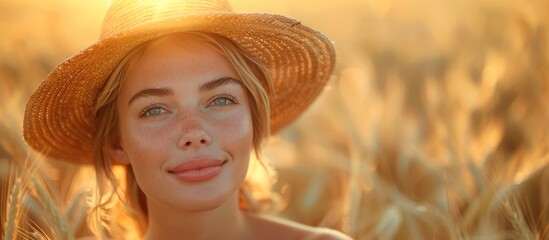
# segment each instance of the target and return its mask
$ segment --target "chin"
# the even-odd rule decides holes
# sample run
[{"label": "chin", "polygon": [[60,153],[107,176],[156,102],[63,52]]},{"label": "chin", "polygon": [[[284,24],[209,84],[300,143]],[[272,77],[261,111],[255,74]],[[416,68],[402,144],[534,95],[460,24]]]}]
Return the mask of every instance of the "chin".
[{"label": "chin", "polygon": [[195,213],[209,211],[214,210],[223,206],[226,201],[213,201],[209,200],[211,201],[205,201],[193,203],[185,204],[185,206],[182,206],[181,210],[188,212],[192,212]]},{"label": "chin", "polygon": [[194,212],[194,213],[214,210],[219,208],[230,207],[233,205],[238,206],[238,189],[235,192],[229,193],[220,194],[216,196],[205,196],[201,198],[197,197],[190,199],[182,199],[172,204],[173,208],[181,210],[187,212]]}]

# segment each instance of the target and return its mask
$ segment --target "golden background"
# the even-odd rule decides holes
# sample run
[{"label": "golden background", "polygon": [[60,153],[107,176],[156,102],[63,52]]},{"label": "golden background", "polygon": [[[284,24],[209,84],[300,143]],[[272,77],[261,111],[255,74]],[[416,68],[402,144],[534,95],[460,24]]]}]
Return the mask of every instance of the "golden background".
[{"label": "golden background", "polygon": [[[269,12],[291,17],[326,34],[334,43],[338,55],[336,68],[332,80],[316,103],[293,126],[272,137],[266,155],[279,172],[279,182],[275,187],[286,201],[286,207],[280,212],[280,216],[310,225],[338,229],[357,239],[549,239],[549,28],[549,2],[541,0],[518,1],[504,0],[338,0],[303,0],[255,1],[240,0],[231,2],[235,11]],[[72,185],[79,170],[67,164],[45,161],[27,148],[20,135],[25,101],[37,84],[60,62],[96,41],[107,1],[71,0],[0,0],[0,174],[1,180],[0,205],[2,209],[0,219],[3,239],[14,239],[15,234],[33,239],[48,235],[54,240],[80,234],[83,215],[76,210],[83,202]],[[25,220],[28,214],[35,222]]]}]

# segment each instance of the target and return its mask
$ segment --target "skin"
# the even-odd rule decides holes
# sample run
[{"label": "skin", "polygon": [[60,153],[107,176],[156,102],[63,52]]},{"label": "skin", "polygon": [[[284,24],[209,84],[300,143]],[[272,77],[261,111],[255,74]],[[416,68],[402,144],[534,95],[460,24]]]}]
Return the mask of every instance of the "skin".
[{"label": "skin", "polygon": [[[215,50],[203,43],[197,42],[190,48],[181,47],[172,37],[167,37],[147,47],[122,86],[117,105],[119,116],[119,133],[109,144],[108,152],[113,159],[132,166],[138,185],[146,195],[149,214],[149,224],[144,239],[270,239],[347,239],[334,231],[323,230],[294,223],[243,212],[238,208],[238,190],[245,179],[252,147],[253,131],[249,100],[246,91],[229,61]],[[176,166],[191,160],[199,161],[213,159],[222,161],[220,173],[206,180],[196,182],[181,180],[172,171]]]}]

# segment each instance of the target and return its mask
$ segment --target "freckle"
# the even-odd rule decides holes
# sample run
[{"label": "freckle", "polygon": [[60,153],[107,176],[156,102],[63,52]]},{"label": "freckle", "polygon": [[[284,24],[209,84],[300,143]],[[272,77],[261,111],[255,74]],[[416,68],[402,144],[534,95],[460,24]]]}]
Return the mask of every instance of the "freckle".
[{"label": "freckle", "polygon": [[166,139],[166,135],[167,137],[171,131],[172,133],[172,128],[159,127],[155,127],[154,131],[157,133],[155,133],[156,137],[155,137],[157,140],[168,141],[168,139]]},{"label": "freckle", "polygon": [[232,120],[228,119],[230,120],[225,120],[220,122],[221,127],[226,131],[234,131],[235,129],[234,130],[235,125],[234,120]]}]

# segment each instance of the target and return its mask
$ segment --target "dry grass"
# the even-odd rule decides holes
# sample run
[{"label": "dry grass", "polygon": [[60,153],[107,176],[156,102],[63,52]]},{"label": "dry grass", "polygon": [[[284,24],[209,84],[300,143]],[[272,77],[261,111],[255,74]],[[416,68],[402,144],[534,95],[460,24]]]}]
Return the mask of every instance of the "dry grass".
[{"label": "dry grass", "polygon": [[[549,123],[549,20],[544,11],[549,5],[546,1],[455,0],[451,1],[418,0],[410,1],[383,0],[334,2],[305,0],[259,3],[233,0],[236,9],[276,12],[294,17],[327,33],[335,42],[339,57],[334,79],[318,102],[293,126],[274,136],[266,153],[280,173],[277,188],[287,199],[287,207],[279,215],[307,224],[339,229],[358,239],[549,239]],[[9,36],[0,39],[0,139],[1,190],[0,195],[2,236],[7,240],[16,233],[21,238],[40,238],[65,239],[85,233],[83,221],[87,208],[83,200],[89,195],[76,182],[87,171],[67,164],[44,160],[25,147],[20,135],[24,102],[30,92],[55,64],[94,40],[99,22],[74,21],[80,13],[92,16],[104,7],[103,3],[91,6],[52,0],[51,7],[43,2],[20,1],[15,3],[0,0],[0,35]]]}]

